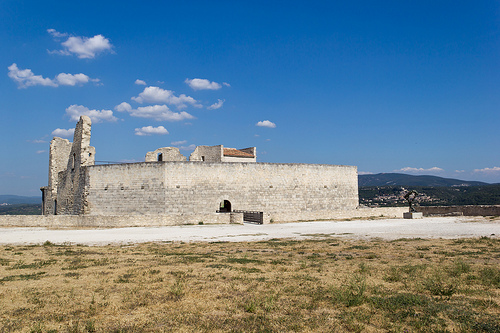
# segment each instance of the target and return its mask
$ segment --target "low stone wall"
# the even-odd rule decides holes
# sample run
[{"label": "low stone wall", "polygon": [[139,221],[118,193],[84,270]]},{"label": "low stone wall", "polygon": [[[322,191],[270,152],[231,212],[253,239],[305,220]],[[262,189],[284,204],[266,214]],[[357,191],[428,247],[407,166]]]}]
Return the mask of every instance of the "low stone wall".
[{"label": "low stone wall", "polygon": [[417,211],[422,212],[424,216],[437,215],[452,215],[475,216],[500,216],[500,205],[469,205],[467,206],[421,206],[417,208]]},{"label": "low stone wall", "polygon": [[109,216],[89,216],[67,215],[22,215],[0,216],[0,227],[34,227],[57,228],[106,228],[129,227],[169,226],[178,225],[216,224],[243,223],[243,213],[214,213],[212,214],[158,215]]},{"label": "low stone wall", "polygon": [[403,218],[403,213],[408,211],[408,207],[382,207],[380,208],[361,208],[349,210],[323,211],[311,211],[298,213],[294,212],[289,214],[285,213],[264,214],[264,223],[275,222],[286,222],[303,221],[326,220],[348,219],[359,218],[379,217],[396,218]]},{"label": "low stone wall", "polygon": [[[114,215],[110,216],[80,215],[24,215],[0,216],[0,227],[34,227],[57,228],[105,228],[162,226],[185,225],[210,224],[243,224],[243,213],[214,213],[212,214],[168,214],[146,215]],[[360,218],[375,217],[402,218],[403,212],[407,211],[407,208],[401,207],[389,207],[385,208],[363,208],[352,210],[307,212],[300,214],[280,214],[278,215],[264,214],[264,223],[279,222],[287,222]]]}]

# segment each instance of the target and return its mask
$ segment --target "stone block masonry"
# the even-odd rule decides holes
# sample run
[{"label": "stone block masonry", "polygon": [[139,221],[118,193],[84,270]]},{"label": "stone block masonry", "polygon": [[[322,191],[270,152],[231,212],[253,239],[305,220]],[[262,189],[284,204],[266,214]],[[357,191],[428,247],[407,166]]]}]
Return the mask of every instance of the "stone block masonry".
[{"label": "stone block masonry", "polygon": [[84,214],[93,215],[164,214],[188,214],[195,213],[208,214],[216,212],[225,200],[229,202],[232,210],[253,211],[261,211],[267,213],[270,219],[275,219],[280,215],[295,215],[301,213],[310,213],[315,216],[320,212],[331,212],[341,210],[354,210],[358,205],[357,176],[356,167],[331,165],[255,163],[148,162],[143,163],[85,166],[86,209]]},{"label": "stone block masonry", "polygon": [[[142,221],[146,224],[190,223],[199,216],[205,216],[209,223],[240,222],[241,215],[232,215],[235,211],[246,213],[248,218],[251,211],[260,215],[264,223],[286,221],[325,219],[346,216],[352,217],[358,206],[358,191],[357,168],[353,166],[302,164],[256,163],[256,147],[242,149],[226,148],[222,146],[198,146],[188,160],[174,147],[166,147],[147,153],[146,162],[102,165],[94,165],[95,149],[90,146],[91,122],[89,117],[82,116],[76,126],[73,143],[56,137],[51,144],[49,184],[43,188],[43,215],[79,215],[80,219],[70,219],[86,225],[94,225],[92,216],[107,216],[111,218],[98,221],[108,221],[110,225],[121,225],[123,221]],[[215,212],[226,212],[230,214],[222,217]]]}]

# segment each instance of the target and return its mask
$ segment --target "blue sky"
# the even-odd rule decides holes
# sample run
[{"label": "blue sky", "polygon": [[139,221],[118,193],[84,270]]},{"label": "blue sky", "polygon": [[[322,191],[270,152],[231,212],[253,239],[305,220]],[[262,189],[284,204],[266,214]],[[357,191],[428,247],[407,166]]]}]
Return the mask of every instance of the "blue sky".
[{"label": "blue sky", "polygon": [[49,141],[55,136],[70,137],[79,114],[89,114],[93,120],[91,145],[95,146],[97,161],[143,161],[146,153],[160,147],[177,146],[188,157],[195,145],[222,145],[238,148],[257,146],[258,162],[315,163],[357,165],[360,173],[397,172],[432,175],[500,183],[500,3],[496,1],[138,1],[0,1],[0,65],[3,69],[0,76],[0,194],[40,195],[39,187],[47,184]]}]

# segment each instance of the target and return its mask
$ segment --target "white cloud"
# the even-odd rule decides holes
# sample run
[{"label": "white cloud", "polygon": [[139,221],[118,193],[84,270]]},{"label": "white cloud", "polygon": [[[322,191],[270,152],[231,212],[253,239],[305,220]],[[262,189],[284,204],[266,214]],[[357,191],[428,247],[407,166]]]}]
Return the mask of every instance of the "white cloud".
[{"label": "white cloud", "polygon": [[180,146],[179,148],[180,150],[189,151],[193,150],[197,147],[196,146],[195,144],[190,144],[192,145],[184,146]]},{"label": "white cloud", "polygon": [[492,167],[492,168],[474,169],[473,173],[478,173],[493,174],[500,173],[500,167]]},{"label": "white cloud", "polygon": [[14,63],[8,67],[9,71],[7,75],[17,83],[19,88],[26,88],[30,86],[34,86],[38,85],[47,86],[57,87],[57,84],[52,80],[48,78],[44,78],[40,75],[35,75],[30,69],[26,69],[22,70],[18,68],[16,63]]},{"label": "white cloud", "polygon": [[47,143],[47,141],[43,139],[37,139],[33,140],[29,141],[29,142],[37,144],[40,143]]},{"label": "white cloud", "polygon": [[130,104],[126,102],[122,102],[122,103],[116,106],[115,107],[114,109],[119,112],[129,112],[133,109],[132,108]]},{"label": "white cloud", "polygon": [[52,135],[55,136],[59,137],[68,138],[73,137],[75,129],[74,128],[68,129],[62,129],[58,128],[52,132]]},{"label": "white cloud", "polygon": [[221,88],[222,87],[219,83],[215,82],[211,82],[206,79],[202,79],[196,78],[194,79],[186,79],[185,82],[186,83],[194,90],[217,90]]},{"label": "white cloud", "polygon": [[70,106],[66,109],[66,114],[69,115],[72,121],[78,121],[81,115],[85,115],[90,117],[93,123],[97,123],[105,121],[113,122],[119,120],[113,114],[112,110],[91,110],[84,106],[75,104]]},{"label": "white cloud", "polygon": [[73,74],[61,73],[56,76],[56,81],[57,81],[59,85],[63,85],[74,86],[77,84],[81,85],[90,82],[88,81],[96,82],[96,83],[100,81],[99,79],[92,79],[90,78],[86,75],[81,73],[79,74]]},{"label": "white cloud", "polygon": [[55,87],[67,85],[68,86],[82,85],[88,83],[89,81],[97,83],[101,80],[98,79],[93,79],[86,75],[81,73],[77,74],[60,73],[53,79],[45,78],[40,75],[36,75],[29,69],[19,69],[15,63],[8,67],[9,71],[7,75],[17,83],[19,88],[26,88],[30,86],[34,86],[38,85]]},{"label": "white cloud", "polygon": [[128,103],[124,102],[115,107],[115,110],[122,112],[128,112],[131,116],[135,117],[146,118],[150,118],[154,119],[158,121],[179,121],[187,119],[194,119],[195,117],[188,113],[183,111],[181,112],[174,112],[169,109],[167,105],[156,105],[141,107],[134,109]]},{"label": "white cloud", "polygon": [[224,102],[226,101],[224,100],[218,99],[218,102],[213,104],[206,108],[210,110],[218,109],[222,107]]},{"label": "white cloud", "polygon": [[370,172],[358,171],[358,175],[370,175],[374,173],[372,172]]},{"label": "white cloud", "polygon": [[40,150],[36,151],[36,154],[42,154],[48,152],[45,150]]},{"label": "white cloud", "polygon": [[141,136],[160,135],[165,135],[170,133],[162,126],[155,127],[151,126],[145,126],[147,127],[137,128],[135,130],[135,135]]},{"label": "white cloud", "polygon": [[146,82],[144,80],[136,79],[135,84],[138,85],[146,85]]},{"label": "white cloud", "polygon": [[225,82],[223,82],[223,85],[228,87],[232,87],[231,86],[229,83]]},{"label": "white cloud", "polygon": [[268,120],[263,120],[265,121],[260,121],[255,125],[260,127],[275,128],[276,126],[276,124]]},{"label": "white cloud", "polygon": [[397,170],[393,170],[396,172],[400,172],[419,173],[424,173],[429,172],[433,173],[445,171],[441,168],[437,167],[432,167],[428,169],[421,168],[405,167],[404,168]]},{"label": "white cloud", "polygon": [[182,145],[188,142],[186,140],[182,140],[180,141],[175,141],[171,142],[171,145],[175,146]]},{"label": "white cloud", "polygon": [[52,35],[52,37],[56,38],[60,38],[68,36],[68,34],[66,33],[62,33],[58,32],[54,29],[47,29],[47,32]]},{"label": "white cloud", "polygon": [[[112,51],[112,45],[109,40],[100,34],[90,38],[87,37],[73,36],[68,37],[66,41],[62,42],[63,50],[49,51],[49,53],[55,53],[63,55],[71,55],[73,54],[78,56],[78,58],[87,59],[94,58],[99,53],[106,51]],[[54,29],[49,29],[46,31],[55,38],[60,38],[68,36],[68,34],[58,32]]]},{"label": "white cloud", "polygon": [[193,98],[184,94],[177,96],[174,95],[173,91],[167,90],[154,86],[149,86],[144,89],[137,97],[132,97],[131,99],[139,103],[163,103],[171,105],[175,105],[179,109],[187,107],[187,104],[191,105],[195,107],[202,107],[202,105],[200,104]]}]

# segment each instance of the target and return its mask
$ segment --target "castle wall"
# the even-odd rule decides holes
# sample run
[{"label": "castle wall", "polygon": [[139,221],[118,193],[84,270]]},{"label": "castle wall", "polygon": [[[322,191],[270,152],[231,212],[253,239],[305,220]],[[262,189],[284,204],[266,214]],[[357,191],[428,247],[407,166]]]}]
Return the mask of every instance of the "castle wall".
[{"label": "castle wall", "polygon": [[162,165],[169,162],[145,162],[143,163],[118,164],[90,166],[86,168],[87,180],[86,186],[87,192],[87,214],[98,215],[131,214],[163,214],[167,211],[164,186],[165,180],[165,175]]},{"label": "castle wall", "polygon": [[208,214],[217,211],[222,201],[229,200],[233,210],[261,211],[267,213],[269,220],[280,214],[292,216],[296,213],[325,213],[338,210],[352,210],[358,206],[357,168],[352,166],[296,164],[250,163],[201,163],[179,162],[156,162],[154,163],[142,163],[90,166],[86,168],[87,176],[87,214],[94,215],[147,214]]}]

